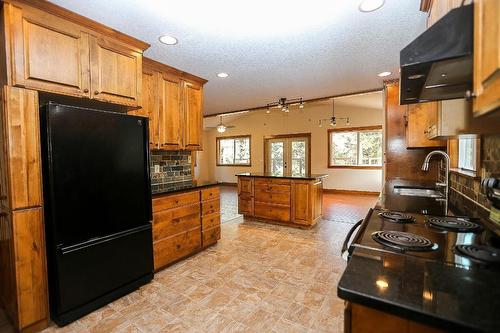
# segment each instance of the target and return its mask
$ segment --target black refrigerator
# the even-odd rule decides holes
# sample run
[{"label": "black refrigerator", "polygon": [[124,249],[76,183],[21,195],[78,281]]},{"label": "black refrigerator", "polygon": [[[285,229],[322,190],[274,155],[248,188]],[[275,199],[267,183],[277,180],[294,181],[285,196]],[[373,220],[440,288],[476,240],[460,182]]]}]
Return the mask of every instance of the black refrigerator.
[{"label": "black refrigerator", "polygon": [[150,177],[149,173],[148,122],[145,118],[116,113],[49,103],[41,107],[40,113],[44,190],[44,201],[49,283],[49,299],[52,319],[59,325],[65,325],[149,282],[153,278],[152,218]]}]

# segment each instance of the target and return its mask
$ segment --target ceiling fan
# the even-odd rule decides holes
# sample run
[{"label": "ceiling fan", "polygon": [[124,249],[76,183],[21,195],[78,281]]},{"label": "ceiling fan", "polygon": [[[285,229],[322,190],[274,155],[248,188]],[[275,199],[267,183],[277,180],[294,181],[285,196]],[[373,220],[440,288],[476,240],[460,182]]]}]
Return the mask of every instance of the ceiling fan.
[{"label": "ceiling fan", "polygon": [[223,133],[229,128],[234,128],[235,126],[230,125],[228,126],[224,125],[222,120],[222,116],[220,116],[220,121],[218,125],[214,127],[206,127],[209,128],[216,128],[219,133]]}]

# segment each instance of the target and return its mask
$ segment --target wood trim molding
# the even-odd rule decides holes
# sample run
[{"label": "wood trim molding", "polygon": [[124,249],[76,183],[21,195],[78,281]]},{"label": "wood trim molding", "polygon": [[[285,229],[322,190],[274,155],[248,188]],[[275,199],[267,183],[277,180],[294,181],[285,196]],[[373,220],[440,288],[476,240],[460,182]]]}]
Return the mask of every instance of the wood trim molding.
[{"label": "wood trim molding", "polygon": [[[248,134],[246,135],[242,135],[226,136],[216,137],[216,155],[215,153],[216,161],[216,166],[219,167],[251,167],[252,165],[252,141],[251,136],[252,135]],[[219,141],[223,139],[235,139],[238,138],[248,138],[249,140],[249,147],[250,163],[246,164],[220,164],[219,161]]]},{"label": "wood trim molding", "polygon": [[323,189],[324,194],[325,193],[334,194],[346,194],[365,195],[380,195],[380,192],[378,191],[365,191],[353,190],[333,189]]},{"label": "wood trim molding", "polygon": [[420,5],[420,11],[425,12],[429,12],[431,8],[433,0],[421,0]]},{"label": "wood trim molding", "polygon": [[71,22],[85,27],[102,34],[119,40],[137,48],[142,51],[143,51],[150,47],[151,45],[138,39],[120,32],[93,20],[54,4],[48,1],[42,0],[4,0],[4,2],[16,4],[18,3],[30,6],[59,17]]},{"label": "wood trim molding", "polygon": [[203,85],[208,82],[208,80],[183,71],[168,65],[146,57],[143,57],[143,68],[155,71],[168,73],[178,77],[184,78],[188,80],[193,81],[201,85]]},{"label": "wood trim molding", "polygon": [[266,172],[267,168],[267,143],[266,141],[270,139],[285,139],[299,137],[307,137],[308,139],[308,173],[311,173],[311,133],[296,133],[292,134],[269,135],[264,136],[263,141],[263,149],[264,157],[263,155],[264,164],[264,168],[263,172]]},{"label": "wood trim molding", "polygon": [[362,169],[369,170],[379,170],[383,168],[383,166],[375,166],[353,165],[331,165],[331,146],[330,133],[335,132],[348,132],[357,131],[378,130],[382,130],[384,126],[380,125],[373,125],[375,126],[352,127],[329,129],[327,131],[327,145],[328,149],[327,156],[327,167],[333,169],[353,169],[364,170]]}]

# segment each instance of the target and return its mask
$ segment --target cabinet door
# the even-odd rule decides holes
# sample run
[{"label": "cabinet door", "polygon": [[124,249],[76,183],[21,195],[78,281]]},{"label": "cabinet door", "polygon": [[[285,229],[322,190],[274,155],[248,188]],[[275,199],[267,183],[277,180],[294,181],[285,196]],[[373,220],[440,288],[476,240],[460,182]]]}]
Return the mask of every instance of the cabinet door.
[{"label": "cabinet door", "polygon": [[4,95],[3,116],[5,135],[5,148],[7,155],[8,174],[10,189],[11,205],[11,209],[19,209],[38,206],[42,205],[41,163],[40,142],[40,130],[38,106],[38,95],[36,91],[13,87],[4,86]]},{"label": "cabinet door", "polygon": [[476,96],[473,103],[473,114],[477,116],[491,112],[500,108],[500,8],[500,2],[497,0],[479,0],[474,2],[474,79],[474,92]]},{"label": "cabinet door", "polygon": [[430,118],[437,117],[437,102],[426,103],[412,104],[407,106],[406,139],[407,148],[441,147],[446,147],[446,142],[438,140],[431,140],[427,139],[428,125],[432,122]]},{"label": "cabinet door", "polygon": [[130,106],[136,106],[140,105],[142,74],[142,54],[131,49],[123,45],[108,39],[93,37],[93,35],[90,39],[91,88],[91,98],[106,102]]},{"label": "cabinet door", "polygon": [[308,224],[311,219],[311,195],[312,197],[311,188],[308,181],[294,181],[292,185],[292,201],[293,221],[294,223],[303,224]]},{"label": "cabinet door", "polygon": [[160,74],[159,84],[160,88],[159,109],[159,135],[160,149],[171,150],[178,150],[182,149],[182,115],[180,102],[181,86],[181,80],[168,74]]},{"label": "cabinet door", "polygon": [[147,116],[149,119],[149,133],[150,149],[158,149],[159,147],[159,73],[147,69],[143,69],[142,78],[142,104],[143,116]]},{"label": "cabinet door", "polygon": [[12,85],[60,94],[82,97],[88,97],[90,84],[89,77],[89,35],[81,30],[79,26],[57,17],[29,7],[20,8],[11,4],[4,5],[6,20],[10,21],[11,68],[11,77]]},{"label": "cabinet door", "polygon": [[47,320],[48,316],[48,303],[45,254],[44,230],[42,208],[38,208],[29,210],[15,211],[12,214],[15,261],[17,297],[18,303],[18,311],[19,328],[23,329],[38,322]]},{"label": "cabinet door", "polygon": [[203,121],[202,106],[203,99],[202,92],[202,86],[188,82],[184,82],[183,100],[184,106],[184,126],[185,130],[184,149],[189,150],[202,150],[202,119]]}]

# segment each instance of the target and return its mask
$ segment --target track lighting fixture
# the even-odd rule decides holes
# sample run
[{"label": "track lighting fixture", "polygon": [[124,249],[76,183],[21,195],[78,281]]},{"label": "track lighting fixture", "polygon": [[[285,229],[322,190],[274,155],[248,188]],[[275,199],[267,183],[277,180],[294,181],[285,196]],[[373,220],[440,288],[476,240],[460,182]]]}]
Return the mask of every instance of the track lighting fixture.
[{"label": "track lighting fixture", "polygon": [[302,98],[298,98],[289,100],[283,97],[279,98],[277,102],[272,103],[268,103],[267,106],[266,113],[270,114],[270,109],[273,108],[278,108],[283,112],[287,113],[290,112],[290,107],[293,106],[297,105],[299,109],[303,109],[305,104],[305,103]]},{"label": "track lighting fixture", "polygon": [[330,126],[331,126],[335,127],[337,124],[337,120],[344,120],[346,121],[346,125],[350,125],[349,117],[340,117],[340,118],[335,116],[335,106],[334,99],[332,99],[332,116],[331,118],[321,119],[319,121],[319,127],[322,127],[322,122],[327,121],[329,121]]}]

